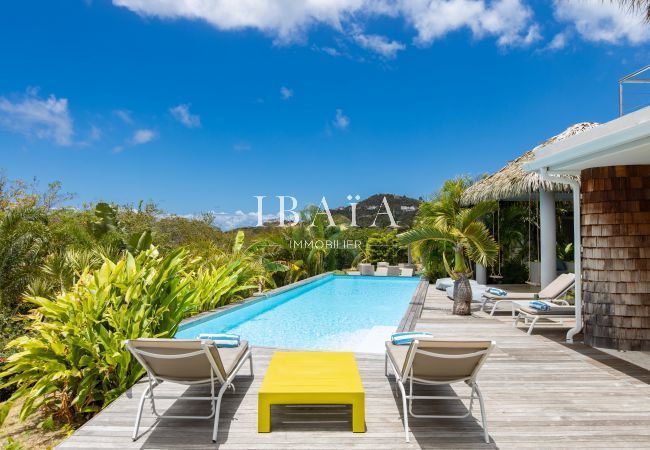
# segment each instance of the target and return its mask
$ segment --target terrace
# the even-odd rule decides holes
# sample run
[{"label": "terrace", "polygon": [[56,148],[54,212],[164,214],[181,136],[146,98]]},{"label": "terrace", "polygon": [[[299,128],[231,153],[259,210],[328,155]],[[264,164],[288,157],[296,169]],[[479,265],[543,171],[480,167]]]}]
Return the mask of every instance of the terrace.
[{"label": "terrace", "polygon": [[[581,344],[564,345],[564,332],[544,329],[529,337],[523,330],[513,328],[509,316],[491,317],[477,310],[470,316],[451,315],[451,303],[443,293],[429,286],[421,312],[411,305],[402,326],[430,331],[438,338],[492,338],[498,344],[482,371],[479,380],[485,397],[491,443],[483,443],[480,423],[473,417],[462,420],[410,418],[411,444],[404,443],[400,400],[392,377],[384,377],[384,356],[375,354],[356,354],[366,396],[366,434],[350,433],[350,411],[345,407],[283,407],[273,412],[273,433],[257,434],[257,393],[273,352],[270,348],[254,348],[255,379],[244,376],[236,383],[236,391],[224,395],[218,449],[280,448],[284,449],[349,448],[369,449],[384,448],[534,448],[545,447],[584,448],[641,447],[650,442],[650,371],[604,352]],[[211,421],[157,421],[146,409],[142,424],[143,437],[132,443],[131,435],[138,399],[146,383],[140,382],[83,426],[57,448],[64,449],[84,448],[121,449],[215,449],[209,440]],[[163,400],[161,410],[170,414],[182,408],[183,414],[204,413],[206,406]],[[438,402],[435,408],[447,414],[465,411],[467,405],[458,401]],[[176,394],[190,391],[178,385],[163,384],[163,388]],[[436,388],[439,393],[449,388]]]}]

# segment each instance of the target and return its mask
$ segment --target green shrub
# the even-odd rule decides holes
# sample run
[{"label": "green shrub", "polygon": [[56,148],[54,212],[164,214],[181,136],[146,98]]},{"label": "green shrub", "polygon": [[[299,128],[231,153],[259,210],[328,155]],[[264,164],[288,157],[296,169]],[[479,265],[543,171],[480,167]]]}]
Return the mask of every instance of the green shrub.
[{"label": "green shrub", "polygon": [[190,284],[193,290],[192,301],[198,312],[208,311],[230,303],[245,296],[253,289],[258,287],[255,282],[258,276],[243,259],[235,259],[221,266],[209,264],[199,269]]},{"label": "green shrub", "polygon": [[8,345],[18,351],[8,358],[0,377],[6,381],[0,388],[14,385],[18,388],[0,410],[0,425],[11,406],[18,398],[25,398],[20,417],[24,419],[39,408],[45,406],[67,421],[85,417],[97,411],[120,395],[143,375],[143,370],[121,343],[126,339],[144,337],[172,337],[181,321],[194,310],[193,299],[194,290],[189,287],[191,281],[186,262],[187,254],[185,250],[178,250],[161,259],[153,247],[135,257],[128,253],[116,263],[106,259],[100,269],[95,271],[84,271],[77,283],[69,290],[53,299],[31,296],[26,299],[37,307],[26,318],[29,334],[15,339]]},{"label": "green shrub", "polygon": [[405,262],[407,258],[407,252],[406,247],[400,245],[394,233],[386,233],[384,234],[377,234],[369,238],[366,243],[366,262],[373,264],[380,262],[387,262],[392,265],[395,265],[401,262]]}]

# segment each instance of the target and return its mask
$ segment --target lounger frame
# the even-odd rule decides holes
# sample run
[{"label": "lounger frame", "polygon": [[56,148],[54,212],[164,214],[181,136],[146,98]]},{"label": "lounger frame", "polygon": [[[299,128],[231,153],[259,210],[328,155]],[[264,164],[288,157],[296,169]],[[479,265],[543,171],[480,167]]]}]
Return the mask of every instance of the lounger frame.
[{"label": "lounger frame", "polygon": [[[401,372],[394,364],[387,351],[385,357],[385,376],[389,374],[388,369],[390,365],[401,393],[403,408],[403,419],[406,443],[410,442],[408,420],[408,415],[418,418],[465,418],[471,415],[475,397],[478,401],[481,412],[481,419],[484,432],[484,438],[486,443],[490,442],[486,415],[483,397],[476,380],[478,373],[495,345],[493,340],[488,348],[472,352],[460,354],[446,354],[436,353],[429,350],[424,351],[417,348],[420,341],[414,340],[411,345],[415,347],[415,351],[410,351],[405,365],[407,376],[403,378]],[[435,358],[448,359],[463,359],[482,356],[470,376],[453,380],[435,381],[421,379],[414,376],[412,364],[416,354],[421,354]],[[462,415],[431,415],[415,414],[412,409],[413,400],[454,400],[457,399],[470,399],[467,413]],[[413,395],[413,384],[436,385],[449,385],[464,382],[472,389],[469,396],[454,395],[450,396],[419,396]],[[405,387],[408,382],[408,395]]]},{"label": "lounger frame", "polygon": [[514,306],[513,302],[523,302],[525,301],[530,302],[538,300],[555,302],[559,300],[559,303],[565,305],[571,305],[566,301],[566,297],[569,291],[575,287],[575,281],[553,298],[541,298],[532,300],[528,298],[516,298],[512,297],[507,299],[497,300],[484,295],[481,307],[481,311],[484,311],[485,307],[488,302],[494,303],[490,312],[490,316],[493,316],[499,304],[506,302],[511,303],[511,314],[513,319],[515,319],[517,310]]},{"label": "lounger frame", "polygon": [[[570,312],[554,314],[537,314],[529,313],[520,309],[517,309],[517,313],[514,318],[513,327],[518,327],[520,321],[524,320],[524,324],[529,326],[526,334],[531,335],[534,328],[540,319],[553,319],[558,320],[575,319],[575,312]],[[565,302],[567,306],[572,306],[567,302]]]},{"label": "lounger frame", "polygon": [[[134,356],[147,372],[148,384],[141,396],[135,421],[132,437],[133,442],[138,438],[138,432],[145,400],[150,400],[153,413],[158,419],[187,419],[191,420],[214,419],[212,442],[216,443],[217,439],[221,402],[224,393],[229,388],[235,389],[233,381],[239,371],[248,359],[250,366],[250,375],[253,376],[253,367],[252,354],[250,348],[243,354],[234,368],[228,376],[224,378],[210,350],[215,345],[210,341],[202,341],[199,350],[190,350],[185,353],[169,355],[146,351],[133,346],[129,340],[124,343]],[[174,360],[180,360],[196,356],[204,353],[211,365],[210,378],[200,380],[186,381],[175,379],[168,379],[156,375],[142,356],[159,359]],[[211,411],[208,416],[160,415],[156,409],[155,399],[167,399],[197,401],[211,401]],[[163,381],[186,385],[202,385],[209,384],[211,389],[210,396],[186,396],[156,395],[154,389]],[[217,381],[221,386],[215,396]]]}]

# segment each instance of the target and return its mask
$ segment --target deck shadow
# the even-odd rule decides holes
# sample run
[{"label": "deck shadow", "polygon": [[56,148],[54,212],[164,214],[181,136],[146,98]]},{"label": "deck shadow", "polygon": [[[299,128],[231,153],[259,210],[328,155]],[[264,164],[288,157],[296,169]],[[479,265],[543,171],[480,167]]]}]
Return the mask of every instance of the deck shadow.
[{"label": "deck shadow", "polygon": [[[421,448],[442,448],[464,446],[468,448],[478,448],[495,449],[499,448],[491,437],[489,445],[485,442],[483,429],[481,425],[480,412],[476,398],[471,414],[468,418],[416,418],[410,415],[408,417],[410,432]],[[413,402],[413,411],[417,414],[440,415],[462,415],[467,413],[467,407],[459,398],[449,400],[417,400]],[[430,386],[414,384],[414,395],[445,396],[457,395],[450,385]],[[399,420],[403,424],[402,414],[404,414],[401,393],[394,377],[391,373],[388,378],[393,396],[399,415]],[[461,395],[469,395],[469,388],[462,387]],[[489,433],[490,416],[488,415],[487,420]]]},{"label": "deck shadow", "polygon": [[[164,416],[185,415],[204,416],[210,414],[210,401],[193,401],[183,400],[182,397],[201,396],[210,396],[210,389],[208,385],[194,386],[188,387],[179,399],[175,401],[162,415],[163,419],[157,419],[155,423],[148,428],[141,426],[138,442],[142,441],[141,449],[217,448],[228,440],[230,427],[241,404],[254,381],[254,377],[243,374],[234,380],[235,391],[228,389],[224,394],[221,405],[217,442],[216,445],[211,441],[214,419],[165,419]],[[151,416],[150,409],[146,403],[143,416],[147,413]]]}]

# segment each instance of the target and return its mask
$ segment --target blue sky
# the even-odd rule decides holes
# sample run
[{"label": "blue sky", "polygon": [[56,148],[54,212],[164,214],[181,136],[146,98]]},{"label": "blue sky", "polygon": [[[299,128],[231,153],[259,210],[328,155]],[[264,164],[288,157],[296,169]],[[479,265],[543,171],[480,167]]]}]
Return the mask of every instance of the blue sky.
[{"label": "blue sky", "polygon": [[[495,169],[577,121],[608,121],[617,115],[617,79],[649,62],[650,27],[641,18],[600,0],[550,2],[517,0],[278,0],[193,2],[189,0],[39,1],[4,1],[0,20],[0,166],[8,178],[38,178],[43,183],[60,179],[66,190],[77,194],[73,203],[107,200],[125,204],[151,199],[171,213],[221,212],[220,224],[243,223],[241,214],[256,210],[254,195],[294,195],[302,206],[326,196],[331,206],[344,204],[348,194],[365,196],[381,192],[427,197],[445,179],[464,172],[475,175]],[[268,202],[269,214],[278,203]]]}]

